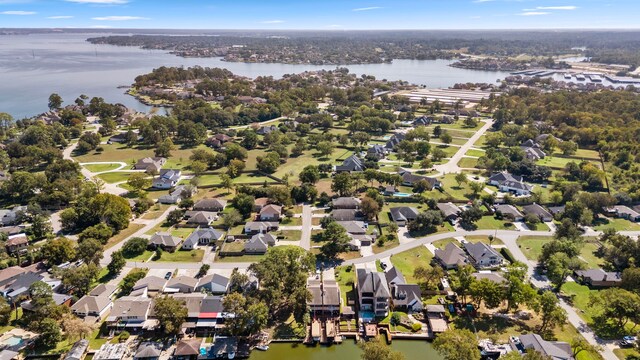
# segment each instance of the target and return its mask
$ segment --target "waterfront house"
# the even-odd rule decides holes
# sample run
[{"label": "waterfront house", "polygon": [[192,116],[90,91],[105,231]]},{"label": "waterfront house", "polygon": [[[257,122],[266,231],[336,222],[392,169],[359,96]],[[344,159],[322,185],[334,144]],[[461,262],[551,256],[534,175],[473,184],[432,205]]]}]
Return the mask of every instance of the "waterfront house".
[{"label": "waterfront house", "polygon": [[134,360],[142,359],[149,360],[158,360],[162,352],[162,348],[163,344],[159,342],[151,341],[149,342],[144,342],[139,345],[134,356]]},{"label": "waterfront house", "polygon": [[149,243],[150,247],[155,248],[160,248],[165,251],[174,252],[179,246],[182,242],[181,238],[173,236],[169,233],[165,232],[157,232],[151,236]]},{"label": "waterfront house", "polygon": [[28,238],[23,233],[18,235],[14,235],[9,237],[5,243],[5,247],[8,254],[23,254],[27,252],[28,244]]},{"label": "waterfront house", "polygon": [[505,192],[509,192],[513,193],[517,195],[522,195],[526,196],[530,195],[532,190],[532,186],[525,183],[522,177],[513,175],[507,172],[498,172],[500,173],[495,173],[489,178],[488,183],[498,187],[500,191]]},{"label": "waterfront house", "polygon": [[500,204],[494,206],[495,213],[500,215],[504,218],[513,221],[522,221],[524,218],[524,216],[515,206],[507,204]]},{"label": "waterfront house", "polygon": [[336,280],[314,279],[309,279],[307,282],[307,288],[312,296],[307,302],[310,310],[313,315],[319,315],[338,316],[340,313],[340,290]]},{"label": "waterfront house", "polygon": [[398,226],[402,227],[406,225],[410,222],[414,220],[418,217],[419,212],[416,208],[404,206],[405,207],[394,207],[389,209],[392,219]]},{"label": "waterfront house", "polygon": [[393,266],[384,273],[386,281],[391,293],[391,300],[395,309],[407,312],[420,312],[423,308],[423,304],[421,298],[421,290],[419,285],[415,284],[407,284],[403,274],[394,266]]},{"label": "waterfront house", "polygon": [[597,269],[575,270],[574,273],[575,277],[582,283],[591,287],[609,287],[618,286],[622,283],[621,273],[617,272],[606,272],[599,268]]},{"label": "waterfront house", "polygon": [[137,281],[133,286],[132,291],[136,293],[145,293],[150,296],[163,292],[165,287],[167,283],[167,279],[162,278],[157,276],[148,276]]},{"label": "waterfront house", "polygon": [[74,343],[74,344],[64,357],[63,360],[83,360],[86,352],[89,346],[89,340],[84,339],[80,339]]},{"label": "waterfront house", "polygon": [[277,221],[280,219],[282,212],[282,207],[278,205],[271,204],[265,206],[260,210],[259,215],[259,220],[262,221]]},{"label": "waterfront house", "polygon": [[450,202],[446,203],[437,203],[437,208],[440,210],[443,215],[445,220],[450,222],[454,222],[457,219],[461,212],[460,208],[454,204]]},{"label": "waterfront house", "polygon": [[91,323],[93,323],[101,321],[106,313],[112,308],[112,302],[109,297],[104,295],[100,296],[96,296],[86,295],[81,298],[71,306],[71,310],[77,317],[84,318],[86,322],[88,317],[92,319]]},{"label": "waterfront house", "polygon": [[430,305],[426,305],[425,310],[428,322],[429,327],[433,333],[440,333],[444,332],[448,330],[448,324],[446,318],[446,311],[443,305],[437,304]]},{"label": "waterfront house", "polygon": [[553,220],[553,216],[550,212],[540,205],[535,203],[529,205],[523,206],[523,213],[526,215],[532,214],[536,216],[543,222],[549,222]]},{"label": "waterfront house", "polygon": [[371,320],[375,317],[386,317],[389,312],[389,308],[391,300],[391,293],[383,273],[373,271],[366,269],[357,269],[357,276],[356,289],[358,296],[360,315],[363,319]]},{"label": "waterfront house", "polygon": [[265,254],[270,246],[275,246],[277,241],[276,237],[271,234],[258,233],[245,242],[244,249],[245,254]]},{"label": "waterfront house", "polygon": [[471,263],[477,268],[490,268],[497,267],[503,265],[505,261],[503,257],[494,249],[488,245],[484,243],[480,242],[474,243],[469,242],[465,242],[464,247],[466,251],[469,255]]},{"label": "waterfront house", "polygon": [[180,360],[196,360],[200,354],[200,348],[202,345],[202,339],[184,339],[178,342],[174,351],[173,358]]},{"label": "waterfront house", "polygon": [[244,233],[250,235],[261,233],[266,233],[273,230],[277,230],[279,227],[279,222],[247,222],[244,227]]},{"label": "waterfront house", "polygon": [[108,284],[101,284],[96,287],[92,290],[90,291],[88,295],[93,296],[105,296],[109,298],[112,298],[115,294],[118,289],[117,285],[113,285],[106,283]]},{"label": "waterfront house", "polygon": [[436,249],[434,253],[435,259],[440,263],[442,267],[446,270],[456,269],[469,263],[469,261],[466,253],[454,243],[448,243],[444,250],[440,249]]},{"label": "waterfront house", "polygon": [[154,178],[152,183],[152,187],[156,189],[170,189],[176,186],[180,180],[182,175],[181,171],[176,169],[161,169],[158,176]]},{"label": "waterfront house", "polygon": [[335,173],[346,172],[361,172],[365,170],[365,166],[363,162],[355,155],[353,155],[344,160],[344,162],[340,165],[335,166]]},{"label": "waterfront house", "polygon": [[134,164],[133,169],[136,170],[143,170],[147,172],[157,172],[158,174],[168,159],[161,157],[147,157],[139,160]]},{"label": "waterfront house", "polygon": [[128,349],[129,344],[125,343],[115,343],[111,344],[107,343],[102,345],[98,351],[93,356],[92,360],[119,360],[123,359]]},{"label": "waterfront house", "polygon": [[510,337],[510,344],[513,350],[518,352],[524,355],[529,350],[535,351],[554,360],[574,360],[572,347],[569,343],[557,341],[547,341],[537,334],[523,334],[525,335],[514,336]]},{"label": "waterfront house", "polygon": [[198,211],[202,211],[219,212],[223,211],[227,204],[227,201],[223,199],[213,198],[206,198],[198,201],[193,205],[193,210]]},{"label": "waterfront house", "polygon": [[361,205],[361,200],[357,198],[353,197],[339,197],[337,198],[332,200],[332,209],[359,209]]}]

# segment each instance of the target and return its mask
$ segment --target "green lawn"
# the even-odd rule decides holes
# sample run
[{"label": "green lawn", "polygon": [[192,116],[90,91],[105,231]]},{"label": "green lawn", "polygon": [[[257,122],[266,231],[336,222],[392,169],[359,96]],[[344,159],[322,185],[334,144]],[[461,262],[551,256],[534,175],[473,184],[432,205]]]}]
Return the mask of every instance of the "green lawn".
[{"label": "green lawn", "polygon": [[416,280],[413,276],[414,270],[419,266],[429,267],[433,256],[427,248],[423,246],[418,246],[418,247],[391,256],[391,262],[404,276],[408,284],[409,283],[416,283]]},{"label": "green lawn", "polygon": [[243,262],[248,262],[252,263],[262,261],[260,260],[264,259],[265,255],[243,255],[241,256],[228,256],[224,257],[220,256],[216,257],[215,263],[216,262],[224,263]]},{"label": "green lawn", "polygon": [[340,266],[335,269],[335,278],[339,285],[342,301],[342,306],[348,306],[348,298],[355,302],[356,296],[354,289],[353,284],[355,280],[355,268],[352,266]]},{"label": "green lawn", "polygon": [[[570,162],[580,163],[583,159],[572,157],[573,158],[559,157],[552,156],[548,156],[543,159],[541,159],[536,162],[538,165],[542,165],[558,169],[564,169],[566,165]],[[594,163],[598,163],[594,161]]]},{"label": "green lawn", "polygon": [[482,135],[474,144],[475,147],[483,147],[485,145],[486,139],[486,135]]},{"label": "green lawn", "polygon": [[467,200],[472,198],[472,191],[470,190],[468,182],[464,183],[460,185],[455,181],[455,174],[451,173],[452,174],[447,174],[442,177],[438,178],[442,183],[442,186],[445,192],[450,195],[454,198],[458,200]]},{"label": "green lawn", "polygon": [[[132,165],[140,159],[146,157],[154,157],[154,147],[140,146],[135,146],[130,148],[123,144],[104,144],[100,146],[104,149],[101,153],[93,151],[79,156],[74,156],[75,160],[81,163],[92,162],[111,162],[113,161],[124,162]],[[206,148],[205,144],[200,146],[192,148],[185,148],[179,147],[178,149],[171,151],[171,155],[163,168],[183,168],[189,166],[191,162],[189,158],[195,148]]]},{"label": "green lawn", "polygon": [[512,223],[503,220],[499,220],[492,216],[483,216],[476,224],[478,229],[493,230],[513,229],[514,227]]},{"label": "green lawn", "polygon": [[438,240],[432,243],[433,246],[439,249],[444,250],[449,243],[452,243],[460,247],[460,243],[456,239],[452,238],[445,238],[447,239]]},{"label": "green lawn", "polygon": [[485,155],[485,151],[481,150],[471,149],[464,155],[468,156],[477,157],[481,157]]},{"label": "green lawn", "polygon": [[284,236],[284,239],[280,239],[280,240],[287,241],[297,241],[301,240],[302,231],[300,230],[278,230],[280,231],[273,232],[271,233],[275,236],[279,237]]},{"label": "green lawn", "polygon": [[120,164],[114,163],[109,163],[105,164],[95,164],[81,165],[88,170],[93,173],[101,172],[110,171],[120,168]]},{"label": "green lawn", "polygon": [[545,243],[550,242],[554,238],[551,236],[546,237],[534,236],[521,236],[517,239],[517,243],[524,255],[530,260],[537,261],[542,251],[542,247]]},{"label": "green lawn", "polygon": [[177,250],[172,253],[164,251],[162,252],[162,256],[156,261],[163,262],[201,262],[204,256],[204,250],[200,249],[197,249],[189,251]]},{"label": "green lawn", "polygon": [[107,249],[122,241],[135,233],[144,227],[144,224],[130,223],[128,227],[112,237],[108,241],[105,247]]},{"label": "green lawn", "polygon": [[465,157],[461,158],[457,165],[462,168],[477,168],[478,160],[479,159],[469,158],[463,158]]},{"label": "green lawn", "polygon": [[292,217],[290,218],[284,217],[280,223],[281,226],[301,226],[302,224],[302,218],[300,217]]},{"label": "green lawn", "polygon": [[146,250],[143,253],[137,256],[131,258],[127,258],[128,261],[137,261],[141,262],[149,260],[154,253],[154,251]]},{"label": "green lawn", "polygon": [[499,239],[494,237],[490,244],[489,238],[488,236],[482,235],[472,235],[470,236],[465,236],[465,239],[470,242],[475,243],[479,242],[492,245],[503,245],[503,241]]},{"label": "green lawn", "polygon": [[194,228],[185,227],[182,227],[178,228],[173,228],[171,231],[171,235],[185,239],[196,229]]},{"label": "green lawn", "polygon": [[131,172],[123,172],[119,171],[117,172],[110,172],[97,175],[97,177],[101,179],[107,183],[117,183],[126,182],[133,173]]},{"label": "green lawn", "polygon": [[596,219],[596,225],[593,229],[603,231],[607,229],[613,229],[617,231],[636,231],[640,230],[640,224],[623,219],[619,218],[601,218]]}]

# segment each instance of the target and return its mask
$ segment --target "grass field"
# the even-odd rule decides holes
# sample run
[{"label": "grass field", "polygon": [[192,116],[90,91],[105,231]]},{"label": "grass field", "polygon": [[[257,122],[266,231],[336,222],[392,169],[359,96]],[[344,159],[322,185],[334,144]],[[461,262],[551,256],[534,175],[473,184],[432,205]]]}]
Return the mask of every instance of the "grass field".
[{"label": "grass field", "polygon": [[[543,245],[553,240],[553,237],[529,236],[520,236],[517,241],[517,243],[524,255],[529,259],[533,261],[537,261],[542,252]],[[580,258],[586,263],[588,268],[597,268],[603,266],[603,259],[596,256],[599,245],[592,241],[590,241],[585,243],[580,252]]]},{"label": "grass field", "polygon": [[196,250],[186,251],[178,250],[172,253],[168,252],[162,252],[162,256],[156,261],[161,262],[201,262],[204,256],[204,250],[200,249],[194,249]]},{"label": "grass field", "polygon": [[335,269],[335,278],[339,285],[342,301],[342,306],[347,306],[349,302],[347,301],[350,299],[355,301],[356,295],[353,286],[355,279],[355,268],[352,266],[340,266]]},{"label": "grass field", "polygon": [[481,157],[485,155],[485,151],[481,150],[471,149],[465,154],[466,156]]},{"label": "grass field", "polygon": [[[140,146],[135,146],[130,148],[122,144],[103,144],[103,152],[97,152],[93,151],[79,156],[74,156],[75,160],[81,163],[92,162],[112,162],[110,161],[124,162],[128,164],[133,164],[143,157],[154,157],[154,150],[152,147]],[[171,155],[163,168],[183,168],[189,166],[191,162],[189,158],[195,148],[206,148],[205,144],[194,148],[183,148],[179,147],[175,150],[171,151]]]},{"label": "grass field", "polygon": [[[536,164],[558,169],[564,169],[567,164],[571,162],[580,163],[583,159],[572,157],[573,158],[558,157],[552,156],[548,156],[543,159],[537,160]],[[596,161],[595,164],[599,165]]]},{"label": "grass field", "polygon": [[462,168],[476,168],[478,163],[478,159],[470,158],[465,158],[463,157],[458,163],[457,165]]},{"label": "grass field", "polygon": [[220,257],[222,256],[216,257],[215,263],[216,262],[224,263],[235,262],[251,262],[251,263],[260,261],[260,260],[264,259],[265,255],[244,255],[242,256],[232,256]]},{"label": "grass field", "polygon": [[281,230],[273,232],[272,233],[273,235],[279,237],[283,236],[285,238],[279,240],[288,241],[297,241],[301,240],[302,231],[300,230]]},{"label": "grass field", "polygon": [[418,246],[418,247],[391,256],[391,262],[404,276],[408,284],[409,283],[416,283],[416,280],[413,276],[414,270],[419,266],[429,267],[433,256],[427,248],[423,246]]},{"label": "grass field", "polygon": [[109,163],[105,164],[95,164],[81,165],[88,170],[93,173],[101,172],[110,171],[120,168],[120,164],[114,163]]},{"label": "grass field", "polygon": [[617,218],[604,218],[600,218],[595,220],[597,225],[593,229],[603,231],[607,229],[613,229],[617,231],[636,231],[640,230],[640,224],[623,219]]},{"label": "grass field", "polygon": [[514,229],[514,227],[512,223],[503,220],[499,220],[492,216],[484,216],[476,223],[477,229],[492,230]]},{"label": "grass field", "polygon": [[119,172],[110,172],[97,175],[97,177],[101,179],[107,183],[115,183],[126,182],[133,173],[134,172],[123,172],[117,171]]},{"label": "grass field", "polygon": [[122,241],[126,238],[132,235],[144,227],[144,225],[140,224],[130,223],[129,227],[123,230],[108,240],[107,244],[105,245],[105,249],[107,249]]}]

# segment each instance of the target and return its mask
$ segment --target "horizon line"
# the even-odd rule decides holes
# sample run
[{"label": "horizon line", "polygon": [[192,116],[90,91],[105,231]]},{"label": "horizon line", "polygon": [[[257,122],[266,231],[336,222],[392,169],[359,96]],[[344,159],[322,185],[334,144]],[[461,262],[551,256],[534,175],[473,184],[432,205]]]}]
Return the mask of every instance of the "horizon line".
[{"label": "horizon line", "polygon": [[106,32],[114,30],[143,30],[166,31],[257,31],[274,32],[295,31],[336,32],[381,31],[379,32],[406,31],[586,31],[640,31],[640,27],[634,28],[608,28],[604,27],[600,28],[592,28],[588,27],[580,28],[487,28],[453,28],[413,29],[409,28],[387,29],[329,29],[325,28],[309,29],[278,29],[256,28],[221,28],[217,29],[213,28],[147,28],[125,27],[107,27],[103,28],[81,27],[0,27],[0,31],[13,30],[82,30],[102,32]]}]

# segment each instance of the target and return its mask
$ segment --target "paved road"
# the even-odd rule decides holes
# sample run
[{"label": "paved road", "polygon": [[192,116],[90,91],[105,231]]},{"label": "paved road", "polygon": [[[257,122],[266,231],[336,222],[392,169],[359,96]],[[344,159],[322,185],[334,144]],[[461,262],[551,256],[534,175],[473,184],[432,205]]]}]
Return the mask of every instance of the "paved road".
[{"label": "paved road", "polygon": [[464,145],[463,144],[460,148],[450,159],[447,163],[439,165],[435,165],[434,168],[439,172],[443,174],[460,172],[461,169],[458,165],[458,163],[463,157],[473,146],[480,138],[493,124],[495,120],[489,119],[481,121],[485,123]]},{"label": "paved road", "polygon": [[312,224],[313,210],[312,206],[304,204],[302,211],[302,232],[300,244],[301,247],[306,250],[309,250],[311,245],[311,236]]},{"label": "paved road", "polygon": [[252,264],[249,262],[239,262],[229,263],[205,261],[201,262],[191,262],[187,263],[173,262],[133,262],[127,262],[127,267],[136,268],[161,269],[162,270],[172,271],[176,269],[199,269],[204,263],[209,264],[211,270],[231,270],[235,268],[242,269],[246,269]]}]

